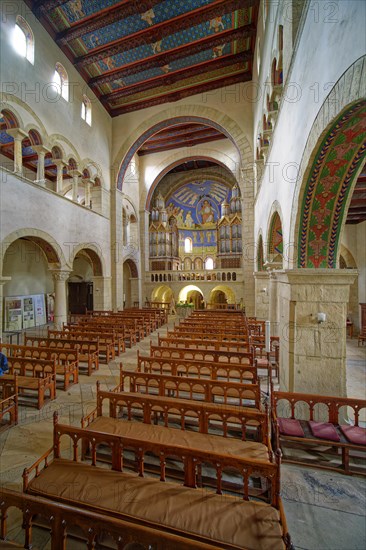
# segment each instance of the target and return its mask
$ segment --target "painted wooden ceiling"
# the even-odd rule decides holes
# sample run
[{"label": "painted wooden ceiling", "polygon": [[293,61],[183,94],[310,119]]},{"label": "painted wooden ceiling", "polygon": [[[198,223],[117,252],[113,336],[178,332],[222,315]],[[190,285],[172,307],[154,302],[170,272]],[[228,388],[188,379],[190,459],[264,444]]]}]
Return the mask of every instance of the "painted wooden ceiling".
[{"label": "painted wooden ceiling", "polygon": [[114,116],[180,99],[226,86],[251,80],[259,0],[52,0],[27,0],[28,4],[42,24],[71,61],[110,114]]}]

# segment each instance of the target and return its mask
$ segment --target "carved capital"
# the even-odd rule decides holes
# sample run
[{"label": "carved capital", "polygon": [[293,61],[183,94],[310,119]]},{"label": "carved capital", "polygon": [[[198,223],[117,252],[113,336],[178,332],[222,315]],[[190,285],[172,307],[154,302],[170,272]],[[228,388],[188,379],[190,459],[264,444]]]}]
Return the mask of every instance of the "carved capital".
[{"label": "carved capital", "polygon": [[69,278],[71,271],[59,270],[52,270],[51,273],[52,276],[54,281],[65,281]]}]

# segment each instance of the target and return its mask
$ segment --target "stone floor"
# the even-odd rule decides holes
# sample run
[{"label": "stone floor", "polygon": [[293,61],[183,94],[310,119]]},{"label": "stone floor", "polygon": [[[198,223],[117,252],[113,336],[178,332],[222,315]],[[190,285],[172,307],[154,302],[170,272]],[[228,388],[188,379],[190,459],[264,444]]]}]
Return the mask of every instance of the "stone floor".
[{"label": "stone floor", "polygon": [[[289,529],[296,550],[363,550],[366,546],[366,482],[365,478],[283,464],[282,469],[282,496]],[[0,434],[0,485],[21,491],[21,475],[25,467],[29,467],[36,459],[52,445],[52,415],[55,410],[59,411],[61,422],[79,426],[81,417],[95,408],[96,399],[96,379],[100,380],[103,388],[112,388],[118,383],[119,361],[123,362],[124,367],[133,370],[135,366],[137,349],[147,353],[150,341],[149,337],[108,365],[101,364],[99,371],[90,377],[80,375],[80,383],[71,387],[67,392],[58,391],[56,400],[48,404],[40,411],[21,407],[18,426]],[[347,386],[349,396],[365,398],[366,347],[357,348],[357,340],[347,340]],[[50,545],[46,533],[35,532],[34,550],[50,550]],[[21,542],[19,517],[14,515],[8,530],[10,539],[13,535]],[[157,332],[150,338],[155,342],[157,338]],[[165,334],[166,326],[158,332]],[[73,545],[67,547],[74,549]]]}]

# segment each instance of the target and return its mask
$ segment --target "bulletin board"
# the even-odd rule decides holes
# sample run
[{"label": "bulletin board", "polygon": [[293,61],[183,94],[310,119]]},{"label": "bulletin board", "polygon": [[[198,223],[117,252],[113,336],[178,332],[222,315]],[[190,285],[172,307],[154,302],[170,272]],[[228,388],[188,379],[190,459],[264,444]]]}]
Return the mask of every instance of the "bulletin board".
[{"label": "bulletin board", "polygon": [[4,299],[4,331],[16,331],[46,324],[47,320],[45,302],[45,295],[41,294],[39,295],[30,295],[6,297]]}]

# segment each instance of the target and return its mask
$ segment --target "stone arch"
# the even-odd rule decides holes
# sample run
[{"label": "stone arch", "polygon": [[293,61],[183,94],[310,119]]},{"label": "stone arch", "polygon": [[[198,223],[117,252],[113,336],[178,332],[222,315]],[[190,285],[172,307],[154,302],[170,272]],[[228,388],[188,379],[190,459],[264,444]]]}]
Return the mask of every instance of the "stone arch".
[{"label": "stone arch", "polygon": [[72,251],[72,257],[70,257],[70,261],[71,265],[72,265],[77,255],[81,253],[88,258],[91,264],[93,271],[93,276],[102,276],[106,273],[105,262],[103,258],[102,251],[93,243],[83,243],[74,247]]},{"label": "stone arch", "polygon": [[23,239],[31,241],[41,249],[45,256],[49,264],[51,264],[55,268],[64,268],[66,265],[66,261],[60,245],[54,240],[52,236],[43,231],[31,228],[26,228],[15,231],[4,238],[1,245],[1,264],[3,262],[6,252],[10,245],[17,240]]},{"label": "stone arch", "polygon": [[[9,96],[4,93],[0,93],[1,109],[8,109],[14,113],[16,117],[19,122],[19,127],[24,129],[27,133],[29,129],[35,128],[39,131],[40,135],[45,137],[48,136],[46,129],[40,118],[38,116],[28,104],[23,101],[19,98],[13,95],[11,97],[11,102],[7,100]],[[19,110],[25,111],[24,112],[23,116],[20,115]],[[25,121],[26,117],[28,121],[27,126]],[[18,105],[18,109],[15,108],[14,105]],[[46,142],[46,139],[43,140]]]},{"label": "stone arch", "polygon": [[306,188],[301,207],[301,224],[298,243],[299,250],[298,267],[336,268],[340,234],[355,184],[366,157],[366,100],[362,100],[344,111],[341,115],[336,118],[316,149],[313,162],[306,183]]},{"label": "stone arch", "polygon": [[[164,128],[182,123],[193,122],[198,122],[217,129],[230,139],[238,151],[241,165],[245,161],[250,162],[251,158],[251,148],[247,139],[236,122],[223,113],[211,108],[199,106],[182,106],[173,108],[168,111],[164,110],[143,123],[131,134],[121,147],[117,155],[115,164],[119,164],[117,180],[117,185],[118,189],[122,190],[123,181],[125,173],[132,158],[142,144],[150,137]],[[230,127],[230,131],[226,129]]]},{"label": "stone arch", "polygon": [[131,278],[138,278],[138,268],[136,264],[133,260],[129,258],[124,261],[124,265],[125,263],[129,268],[131,274]]},{"label": "stone arch", "polygon": [[34,128],[32,128],[28,131],[29,141],[30,139],[31,146],[37,145],[41,145],[43,144],[43,140],[41,135],[39,131]]},{"label": "stone arch", "polygon": [[[167,160],[165,164],[165,168],[159,173],[152,183],[148,191],[146,199],[146,203],[145,207],[148,211],[151,207],[151,200],[156,189],[160,182],[167,173],[177,166],[189,160],[204,160],[213,161],[224,168],[229,169],[223,162],[219,161],[211,156],[192,155],[188,157],[184,156],[178,160],[174,160],[170,162],[171,157]],[[184,182],[177,182],[177,186]],[[235,177],[235,182],[238,183],[236,179]]]},{"label": "stone arch", "polygon": [[151,301],[161,302],[165,303],[169,303],[174,295],[173,290],[167,285],[159,285],[152,290],[151,295]]},{"label": "stone arch", "polygon": [[[323,179],[327,177],[324,170],[332,160],[331,155],[337,153],[335,146],[343,145],[339,141],[343,139],[347,142],[345,133],[353,128],[348,127],[357,116],[361,116],[360,125],[364,124],[363,110],[365,106],[366,88],[366,55],[354,63],[341,77],[332,89],[320,109],[311,129],[301,161],[297,187],[294,194],[291,224],[291,241],[295,244],[290,264],[300,267],[335,267],[340,236],[355,183],[365,155],[363,144],[350,141],[351,149],[344,153],[342,161],[346,160],[345,155],[350,157],[349,163],[341,165],[341,173],[335,170],[335,180],[329,192],[329,179],[325,181],[327,188],[323,187]],[[317,228],[317,219],[314,214],[320,215],[320,209],[330,210],[324,232],[319,235],[322,228]],[[323,191],[331,193],[333,202],[329,200],[322,207],[322,204],[327,197],[322,196]],[[336,168],[333,163],[331,172]]]},{"label": "stone arch", "polygon": [[283,253],[284,247],[283,243],[282,218],[277,208],[270,216],[270,222],[268,227],[267,250],[267,260],[273,262],[283,262]]},{"label": "stone arch", "polygon": [[344,260],[346,264],[346,269],[350,268],[357,269],[357,264],[354,257],[347,247],[341,243],[340,248],[340,255]]},{"label": "stone arch", "polygon": [[4,121],[6,125],[6,129],[10,129],[19,128],[20,124],[19,119],[20,121],[19,115],[15,114],[12,109],[3,108],[0,112]]},{"label": "stone arch", "polygon": [[[62,150],[63,154],[62,158],[66,160],[72,156],[76,159],[79,160],[78,152],[72,143],[66,138],[60,134],[53,134],[49,137],[48,141],[50,148],[54,145],[58,146]],[[66,153],[66,145],[70,149]]]},{"label": "stone arch", "polygon": [[219,292],[223,293],[226,297],[228,305],[229,304],[235,304],[236,302],[236,295],[233,289],[227,285],[217,285],[210,291],[209,300],[210,303],[216,303],[212,300],[215,300],[215,296]]}]

